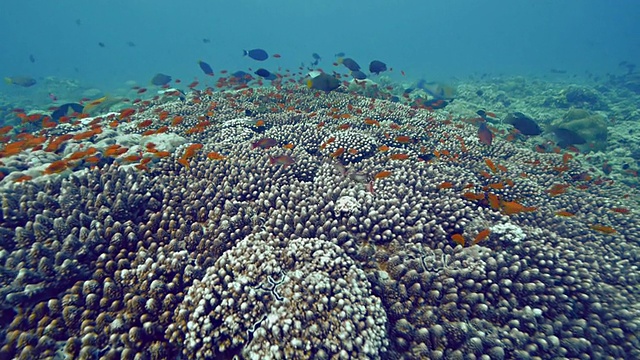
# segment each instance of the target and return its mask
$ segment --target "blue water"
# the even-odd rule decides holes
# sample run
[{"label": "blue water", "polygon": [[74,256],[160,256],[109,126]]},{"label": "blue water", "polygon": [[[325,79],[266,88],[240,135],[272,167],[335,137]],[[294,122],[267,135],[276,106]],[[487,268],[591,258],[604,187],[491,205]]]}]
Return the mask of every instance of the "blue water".
[{"label": "blue water", "polygon": [[[617,63],[640,58],[639,22],[640,8],[635,0],[609,1],[421,1],[250,1],[242,0],[227,2],[211,1],[119,0],[96,2],[70,0],[62,1],[4,1],[0,15],[0,33],[4,34],[0,47],[0,76],[26,75],[39,79],[50,76],[78,80],[85,86],[107,90],[122,87],[125,81],[133,80],[144,86],[157,71],[187,80],[204,77],[195,63],[200,59],[210,62],[215,71],[257,68],[257,62],[242,56],[242,50],[259,47],[282,55],[281,59],[270,59],[260,65],[273,71],[298,68],[301,62],[309,63],[314,52],[322,56],[320,67],[331,68],[335,53],[342,52],[364,64],[374,59],[382,60],[395,69],[394,75],[399,77],[399,70],[404,70],[408,76],[439,80],[478,74],[546,74],[552,67],[581,75],[586,71],[597,74],[621,72]],[[24,90],[2,84],[0,92]],[[32,54],[36,62],[28,60]]]}]

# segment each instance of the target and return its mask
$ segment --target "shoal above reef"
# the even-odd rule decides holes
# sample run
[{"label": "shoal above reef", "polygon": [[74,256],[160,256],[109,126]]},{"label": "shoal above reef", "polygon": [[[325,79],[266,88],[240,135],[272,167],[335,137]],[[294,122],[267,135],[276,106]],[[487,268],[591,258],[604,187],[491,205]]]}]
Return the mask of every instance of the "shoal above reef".
[{"label": "shoal above reef", "polygon": [[[61,135],[85,133],[56,151],[24,151],[6,160],[22,173],[32,172],[32,179],[14,183],[16,175],[6,177],[0,194],[1,358],[56,358],[57,354],[84,359],[230,358],[235,355],[250,359],[287,358],[493,359],[512,358],[640,358],[640,296],[640,219],[636,210],[638,197],[630,188],[588,174],[577,157],[537,153],[496,138],[490,147],[478,142],[476,127],[453,116],[341,93],[318,94],[302,89],[274,93],[267,90],[191,95],[185,101],[171,100],[152,102],[121,119],[117,114],[88,122],[82,129],[52,128],[43,147]],[[81,154],[50,175],[42,174],[51,164],[93,147],[92,154]],[[265,149],[258,140],[274,138],[276,145]]]}]

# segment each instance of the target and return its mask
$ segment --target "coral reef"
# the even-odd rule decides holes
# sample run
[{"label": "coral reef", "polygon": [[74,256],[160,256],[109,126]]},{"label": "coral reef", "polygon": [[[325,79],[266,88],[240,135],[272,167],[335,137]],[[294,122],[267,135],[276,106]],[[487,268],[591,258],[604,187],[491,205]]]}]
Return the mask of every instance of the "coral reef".
[{"label": "coral reef", "polygon": [[[130,141],[131,147],[144,147],[142,122],[154,118],[153,130],[167,124],[172,139],[185,139],[171,146],[173,154],[151,158],[144,169],[106,161],[22,182],[5,181],[1,190],[0,233],[0,358],[50,358],[159,359],[184,357],[309,358],[455,359],[460,358],[640,358],[640,272],[636,265],[640,255],[640,223],[635,190],[596,176],[588,177],[580,160],[553,153],[537,153],[496,137],[491,148],[477,141],[477,127],[446,114],[413,109],[405,105],[340,93],[318,94],[305,89],[288,89],[276,93],[264,89],[233,92],[189,94],[186,101],[150,101],[114,134],[107,131],[73,144]],[[251,144],[263,138],[275,139],[277,146],[252,149]],[[289,166],[272,163],[271,158],[286,155],[296,160]],[[21,152],[21,166],[30,164],[29,156]],[[214,151],[224,157],[208,157]]]}]

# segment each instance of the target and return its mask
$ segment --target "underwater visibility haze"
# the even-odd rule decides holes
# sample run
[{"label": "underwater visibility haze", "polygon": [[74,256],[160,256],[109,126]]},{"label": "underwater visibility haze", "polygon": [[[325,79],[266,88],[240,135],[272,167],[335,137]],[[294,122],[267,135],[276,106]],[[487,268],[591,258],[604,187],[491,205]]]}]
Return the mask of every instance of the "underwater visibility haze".
[{"label": "underwater visibility haze", "polygon": [[640,8],[635,1],[381,1],[106,1],[94,3],[73,0],[6,2],[0,16],[0,192],[0,359],[640,359],[640,199],[637,187],[640,168],[640,37]]}]

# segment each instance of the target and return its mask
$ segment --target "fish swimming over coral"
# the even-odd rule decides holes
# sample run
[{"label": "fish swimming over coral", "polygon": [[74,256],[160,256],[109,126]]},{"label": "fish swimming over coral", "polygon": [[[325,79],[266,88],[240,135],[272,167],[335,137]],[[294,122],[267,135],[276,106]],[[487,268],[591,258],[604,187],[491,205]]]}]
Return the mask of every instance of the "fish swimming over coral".
[{"label": "fish swimming over coral", "polygon": [[167,84],[172,81],[172,77],[161,73],[157,73],[151,80],[151,84],[158,86],[162,86]]},{"label": "fish swimming over coral", "polygon": [[314,72],[310,73],[311,79],[307,81],[307,87],[313,89],[328,92],[338,89],[341,85],[339,80],[335,77],[331,75],[324,73]]},{"label": "fish swimming over coral", "polygon": [[26,76],[14,76],[12,77],[6,77],[5,76],[4,81],[8,84],[24,87],[30,87],[36,84],[37,82],[34,78]]},{"label": "fish swimming over coral", "polygon": [[269,58],[268,54],[265,50],[261,49],[253,49],[251,50],[244,50],[244,56],[247,56],[255,60],[259,61],[263,61]]}]

